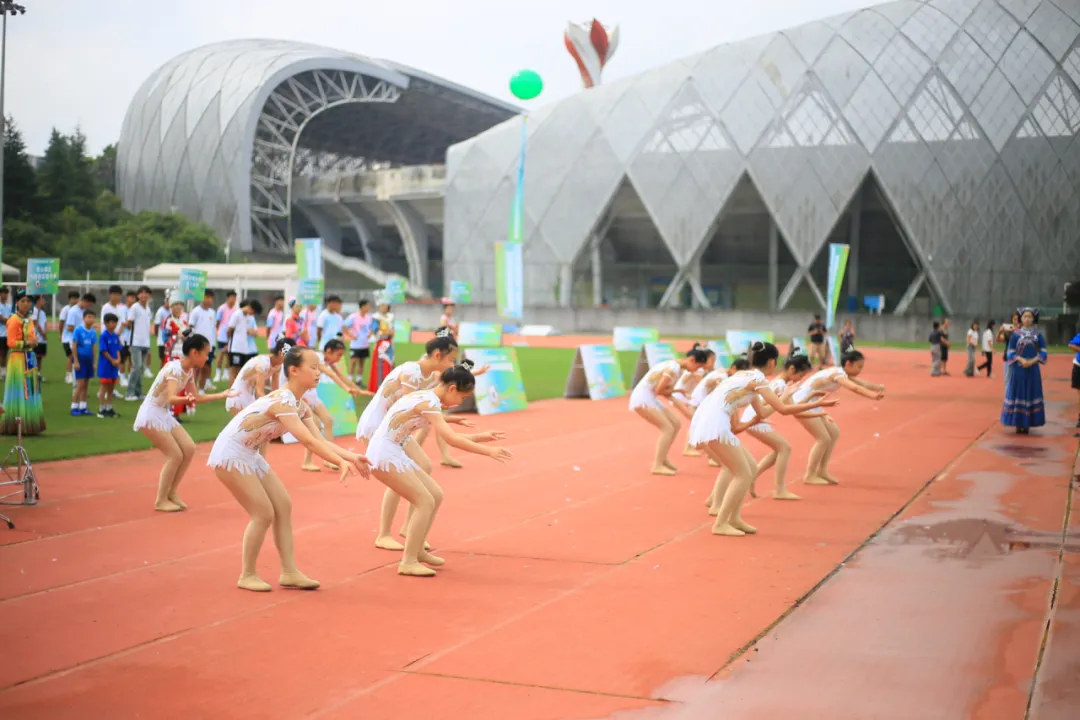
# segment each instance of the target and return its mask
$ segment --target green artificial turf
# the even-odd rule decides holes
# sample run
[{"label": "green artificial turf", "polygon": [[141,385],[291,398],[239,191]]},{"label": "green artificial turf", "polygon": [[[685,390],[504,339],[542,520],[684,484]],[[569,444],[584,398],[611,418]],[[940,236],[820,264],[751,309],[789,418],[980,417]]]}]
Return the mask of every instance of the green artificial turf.
[{"label": "green artificial turf", "polygon": [[[64,354],[56,336],[50,338],[50,351],[44,362],[43,399],[47,425],[44,435],[23,438],[30,460],[37,462],[146,449],[152,446],[141,434],[133,431],[132,426],[139,404],[116,399],[113,406],[121,418],[102,419],[95,416],[71,417],[70,412],[72,386],[64,383]],[[516,351],[528,399],[532,401],[563,397],[567,377],[576,351],[572,349],[518,347]],[[212,441],[231,417],[221,401],[199,405],[194,417],[184,417],[184,426],[196,442]],[[418,358],[424,353],[422,344],[399,343],[395,349],[400,362]],[[628,391],[638,352],[618,352]],[[91,381],[87,408],[96,413],[98,383]],[[6,457],[14,442],[14,437],[0,437],[0,458]],[[366,406],[367,398],[361,397],[356,399],[359,412]],[[159,369],[156,353],[152,348],[153,372]],[[259,338],[260,351],[265,353],[265,343]],[[152,381],[144,379],[144,393]]]}]

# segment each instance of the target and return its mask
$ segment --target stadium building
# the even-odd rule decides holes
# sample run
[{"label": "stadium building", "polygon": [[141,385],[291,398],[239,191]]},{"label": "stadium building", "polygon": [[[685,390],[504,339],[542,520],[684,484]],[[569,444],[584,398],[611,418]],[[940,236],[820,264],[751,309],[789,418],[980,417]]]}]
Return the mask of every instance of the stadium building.
[{"label": "stadium building", "polygon": [[141,86],[127,111],[118,146],[117,190],[127,210],[176,211],[214,227],[236,258],[283,260],[296,237],[322,237],[330,264],[351,272],[348,283],[356,285],[358,272],[370,287],[382,285],[388,271],[407,277],[409,295],[422,296],[441,291],[444,160],[447,148],[520,113],[520,109],[442,79],[395,63],[301,43],[269,40],[242,40],[213,44],[182,54],[155,71]]},{"label": "stadium building", "polygon": [[[1023,304],[1060,305],[1064,282],[1080,277],[1080,2],[1072,0],[900,0],[706,51],[540,108],[528,116],[524,201],[526,306],[710,307],[773,311],[824,307],[828,242],[851,244],[845,295],[858,307],[870,296],[885,295],[886,312],[925,313],[937,305],[950,314],[987,316]],[[447,278],[472,281],[474,299],[494,303],[493,243],[507,236],[523,118],[517,116],[450,148],[447,157],[443,253]]]}]

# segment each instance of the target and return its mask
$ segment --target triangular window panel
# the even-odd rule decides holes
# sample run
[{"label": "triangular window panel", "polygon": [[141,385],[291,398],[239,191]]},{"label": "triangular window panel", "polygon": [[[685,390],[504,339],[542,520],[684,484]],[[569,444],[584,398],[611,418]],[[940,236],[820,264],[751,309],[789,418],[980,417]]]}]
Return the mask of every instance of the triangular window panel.
[{"label": "triangular window panel", "polygon": [[656,307],[678,272],[678,266],[633,184],[624,179],[614,196],[608,214],[612,221],[606,238],[605,253],[610,259],[610,266],[605,262],[604,274],[605,296],[610,304]]},{"label": "triangular window panel", "polygon": [[789,148],[797,146],[795,140],[784,126],[777,126],[768,131],[765,141],[762,143],[762,147],[769,148]]},{"label": "triangular window panel", "polygon": [[1033,119],[1029,115],[1021,124],[1017,130],[1016,137],[1021,138],[1037,138],[1042,137],[1042,132]]},{"label": "triangular window panel", "polygon": [[902,118],[897,124],[888,138],[888,143],[911,143],[920,142],[919,138],[911,125],[907,120]]},{"label": "triangular window panel", "polygon": [[957,126],[964,118],[963,106],[959,100],[938,76],[934,75],[912,101],[908,111],[907,117],[920,137],[927,142],[943,142],[948,140]]},{"label": "triangular window panel", "polygon": [[[772,307],[769,300],[770,286],[769,269],[770,215],[762,196],[748,175],[743,175],[733,190],[719,217],[719,222],[702,251],[700,258],[702,289],[711,306],[724,309],[756,310],[767,311]],[[777,244],[778,294],[797,269],[797,262],[778,231]]]},{"label": "triangular window panel", "polygon": [[1080,134],[1080,101],[1072,87],[1060,74],[1056,74],[1035,103],[1031,111],[1032,115],[1046,137],[1065,137]]}]

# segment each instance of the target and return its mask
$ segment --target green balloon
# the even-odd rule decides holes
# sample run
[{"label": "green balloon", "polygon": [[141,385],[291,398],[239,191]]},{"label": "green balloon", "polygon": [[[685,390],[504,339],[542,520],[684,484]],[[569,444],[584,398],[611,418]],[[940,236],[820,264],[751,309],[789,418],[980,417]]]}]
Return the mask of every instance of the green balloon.
[{"label": "green balloon", "polygon": [[521,100],[530,100],[535,98],[542,92],[543,86],[543,82],[539,74],[531,70],[521,70],[513,75],[510,81],[510,90],[515,97]]}]

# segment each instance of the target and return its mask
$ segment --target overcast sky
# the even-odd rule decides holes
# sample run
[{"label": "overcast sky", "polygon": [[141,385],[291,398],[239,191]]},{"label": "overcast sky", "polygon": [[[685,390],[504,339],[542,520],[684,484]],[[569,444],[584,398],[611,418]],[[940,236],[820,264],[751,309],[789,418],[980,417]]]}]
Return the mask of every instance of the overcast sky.
[{"label": "overcast sky", "polygon": [[567,22],[596,18],[606,25],[620,25],[620,47],[603,74],[613,80],[725,43],[871,5],[871,0],[542,0],[533,2],[498,0],[185,0],[19,0],[28,7],[26,15],[8,19],[6,111],[19,125],[31,154],[42,154],[53,126],[67,132],[81,125],[93,152],[117,140],[128,103],[144,79],[172,57],[203,44],[238,38],[268,38],[304,41],[407,64],[509,101],[508,79],[517,69],[532,68],[545,78],[544,104],[579,90],[580,76],[561,39]]}]

